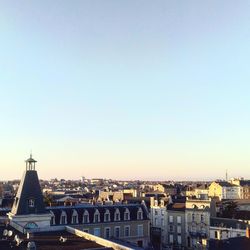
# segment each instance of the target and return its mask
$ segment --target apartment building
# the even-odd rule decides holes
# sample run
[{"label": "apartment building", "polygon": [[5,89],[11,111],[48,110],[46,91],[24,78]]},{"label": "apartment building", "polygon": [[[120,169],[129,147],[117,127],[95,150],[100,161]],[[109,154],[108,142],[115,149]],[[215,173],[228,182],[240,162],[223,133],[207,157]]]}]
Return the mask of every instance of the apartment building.
[{"label": "apartment building", "polygon": [[185,205],[186,205],[185,216],[186,241],[186,245],[188,249],[195,249],[200,247],[202,245],[203,249],[207,249],[208,247],[209,232],[210,224],[210,215],[215,213],[215,205],[211,199],[206,200],[196,199],[191,199],[187,198]]},{"label": "apartment building", "polygon": [[186,245],[185,230],[185,203],[179,203],[181,202],[177,203],[168,204],[165,217],[166,224],[165,222],[165,231],[164,229],[165,235],[164,240],[162,246],[163,244],[163,249],[171,247],[172,248],[178,248],[178,249],[183,247]]}]

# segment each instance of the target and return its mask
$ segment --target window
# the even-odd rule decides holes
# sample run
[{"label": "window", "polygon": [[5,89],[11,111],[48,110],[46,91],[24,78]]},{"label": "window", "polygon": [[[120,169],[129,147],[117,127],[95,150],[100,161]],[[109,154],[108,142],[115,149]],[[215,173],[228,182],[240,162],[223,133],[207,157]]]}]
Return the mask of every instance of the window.
[{"label": "window", "polygon": [[143,225],[137,225],[137,235],[140,237],[144,236],[143,235]]},{"label": "window", "polygon": [[158,224],[158,218],[155,218],[155,226],[159,225]]},{"label": "window", "polygon": [[124,220],[130,220],[130,213],[127,207],[124,213]]},{"label": "window", "polygon": [[170,234],[169,237],[169,243],[172,244],[173,244],[173,234]]},{"label": "window", "polygon": [[83,229],[83,232],[88,233],[89,233],[89,229]]},{"label": "window", "polygon": [[100,236],[100,228],[94,228],[94,235],[96,236]]},{"label": "window", "polygon": [[76,210],[73,210],[73,212],[71,222],[73,224],[78,224],[78,214]]},{"label": "window", "polygon": [[177,226],[177,233],[180,234],[181,234],[181,226]]},{"label": "window", "polygon": [[72,217],[72,224],[77,224],[77,216],[75,215],[73,216]]},{"label": "window", "polygon": [[108,239],[110,238],[110,228],[105,228],[105,238]]},{"label": "window", "polygon": [[110,220],[110,214],[105,214],[105,222],[111,221]]},{"label": "window", "polygon": [[114,220],[116,221],[120,221],[120,213],[119,209],[116,209],[115,211]]},{"label": "window", "polygon": [[204,216],[205,215],[201,214],[201,222],[204,222]]},{"label": "window", "polygon": [[137,220],[138,218],[138,220],[142,220],[142,212],[138,212]]},{"label": "window", "polygon": [[83,214],[83,223],[86,223],[84,224],[89,223],[89,214],[87,210],[85,210]]},{"label": "window", "polygon": [[98,210],[96,209],[95,213],[94,214],[94,223],[96,223],[100,222],[100,214]]},{"label": "window", "polygon": [[143,213],[141,208],[139,208],[137,212],[137,220],[142,220],[143,218]]},{"label": "window", "polygon": [[94,217],[94,221],[95,223],[99,222],[99,214],[95,214]]},{"label": "window", "polygon": [[177,223],[180,224],[181,224],[181,216],[177,216]]},{"label": "window", "polygon": [[173,216],[171,214],[169,217],[169,223],[173,223]]},{"label": "window", "polygon": [[129,237],[130,235],[130,226],[125,226],[124,231],[124,235],[125,237]]},{"label": "window", "polygon": [[66,216],[62,216],[61,219],[61,224],[66,224]]},{"label": "window", "polygon": [[115,238],[120,238],[120,227],[115,227],[115,231],[114,234]]},{"label": "window", "polygon": [[162,217],[161,221],[161,225],[163,228],[164,224],[164,219]]},{"label": "window", "polygon": [[35,206],[35,200],[33,199],[29,199],[28,201],[28,205],[31,209],[32,208]]},{"label": "window", "polygon": [[161,215],[164,216],[164,210],[161,210]]},{"label": "window", "polygon": [[195,214],[192,214],[192,221],[195,221]]},{"label": "window", "polygon": [[177,236],[177,241],[178,245],[181,245],[182,244],[182,240],[180,235]]},{"label": "window", "polygon": [[125,237],[129,237],[130,235],[130,226],[125,226],[124,229],[124,235]]},{"label": "window", "polygon": [[106,209],[104,216],[104,222],[109,222],[110,220],[110,213],[108,209]]},{"label": "window", "polygon": [[65,211],[62,211],[61,213],[60,220],[60,224],[66,224],[67,222],[67,215]]},{"label": "window", "polygon": [[50,222],[51,225],[55,225],[55,216],[52,216],[51,219],[51,224]]},{"label": "window", "polygon": [[156,209],[155,211],[155,215],[157,216],[158,215],[158,211]]},{"label": "window", "polygon": [[173,225],[169,225],[169,231],[172,232],[174,231],[174,229]]}]

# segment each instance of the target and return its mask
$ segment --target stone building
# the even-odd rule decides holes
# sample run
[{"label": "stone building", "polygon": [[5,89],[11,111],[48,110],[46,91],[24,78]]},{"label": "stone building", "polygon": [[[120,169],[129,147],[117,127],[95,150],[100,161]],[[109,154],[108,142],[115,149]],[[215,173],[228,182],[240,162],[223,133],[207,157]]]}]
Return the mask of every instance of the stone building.
[{"label": "stone building", "polygon": [[148,211],[144,203],[140,204],[108,204],[110,205],[100,204],[96,205],[92,204],[80,204],[73,206],[65,206],[45,207],[37,172],[35,168],[36,161],[31,156],[26,162],[26,167],[12,208],[8,215],[10,226],[22,234],[44,232],[42,233],[63,232],[67,230],[71,232],[76,232],[81,235],[87,235],[88,238],[97,237],[98,241],[102,242],[101,238],[107,239],[104,244],[110,245],[108,240],[114,240],[121,243],[132,244],[134,249],[138,247],[147,247],[150,241],[150,220],[148,215]]}]

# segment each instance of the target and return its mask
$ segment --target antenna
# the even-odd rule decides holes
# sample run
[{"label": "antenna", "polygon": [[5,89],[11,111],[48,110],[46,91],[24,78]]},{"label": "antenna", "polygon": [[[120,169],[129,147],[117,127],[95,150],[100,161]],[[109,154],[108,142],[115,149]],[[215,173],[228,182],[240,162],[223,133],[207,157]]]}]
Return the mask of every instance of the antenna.
[{"label": "antenna", "polygon": [[228,170],[226,168],[226,181],[228,181]]}]

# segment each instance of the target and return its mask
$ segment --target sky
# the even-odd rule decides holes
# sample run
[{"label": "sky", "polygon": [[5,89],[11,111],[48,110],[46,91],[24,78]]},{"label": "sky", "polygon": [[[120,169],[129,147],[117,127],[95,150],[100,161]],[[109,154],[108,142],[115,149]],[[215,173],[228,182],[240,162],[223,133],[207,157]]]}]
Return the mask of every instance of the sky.
[{"label": "sky", "polygon": [[127,180],[133,179],[154,180],[204,180],[223,179],[227,168],[229,177],[241,177],[250,178],[250,69],[250,1],[216,0],[203,1],[197,0],[165,0],[157,1],[133,0],[119,1],[115,0],[99,1],[94,0],[14,1],[0,0],[0,167],[2,180],[19,179],[25,168],[24,160],[28,158],[31,150],[36,161],[39,177],[45,179],[55,178],[78,179],[82,176],[89,178],[109,178]]}]

